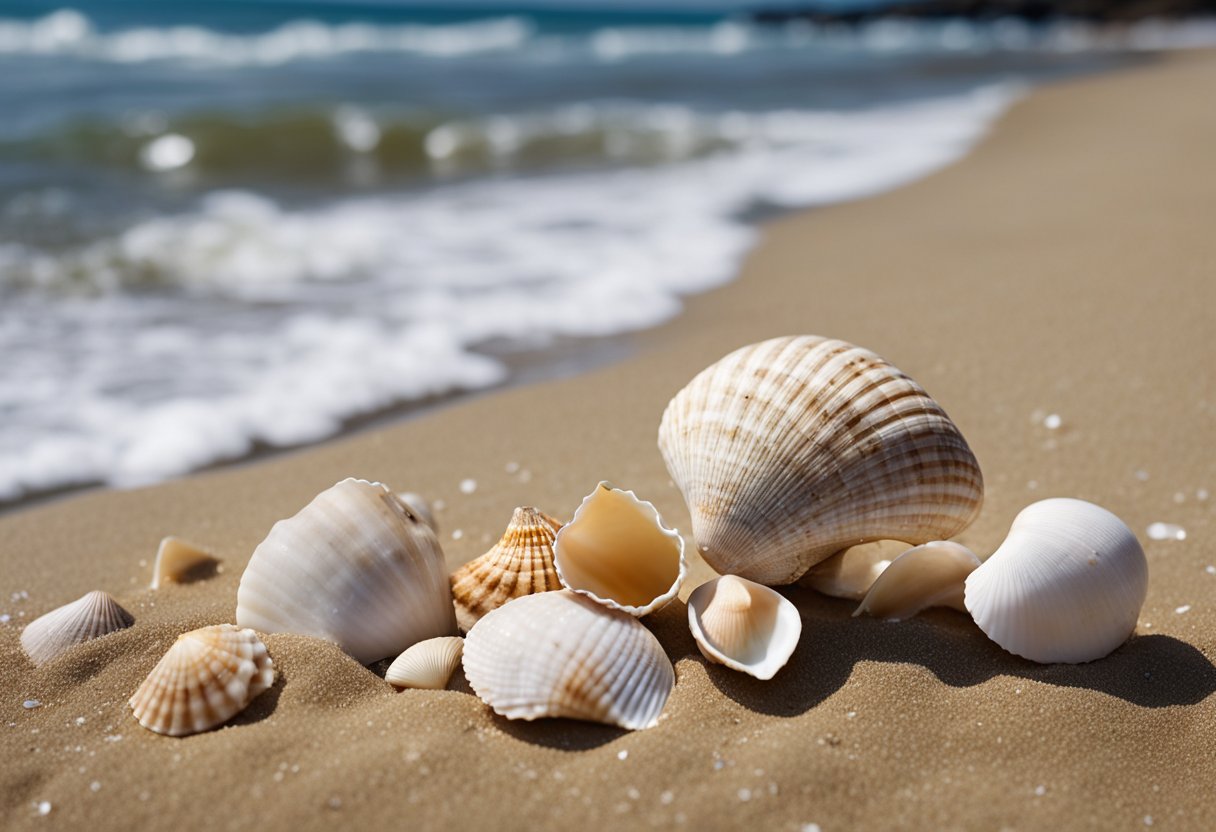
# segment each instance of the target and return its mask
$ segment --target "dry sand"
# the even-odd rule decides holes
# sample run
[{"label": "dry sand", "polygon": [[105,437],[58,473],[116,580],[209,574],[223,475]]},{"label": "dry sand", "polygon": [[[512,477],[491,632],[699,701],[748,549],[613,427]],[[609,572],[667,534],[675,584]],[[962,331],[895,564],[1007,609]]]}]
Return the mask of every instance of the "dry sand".
[{"label": "dry sand", "polygon": [[[1133,71],[1043,88],[1018,105],[971,158],[921,183],[879,198],[774,222],[737,283],[693,301],[679,321],[639,338],[636,358],[583,377],[504,392],[309,451],[132,493],[100,492],[19,513],[0,522],[1,610],[13,618],[0,627],[0,789],[4,828],[201,829],[605,827],[819,829],[1216,829],[1216,609],[1216,496],[1216,462],[1215,313],[1216,292],[1216,56],[1191,54]],[[1024,504],[1055,494],[1093,499],[1121,515],[1144,540],[1152,579],[1136,636],[1109,658],[1084,666],[1038,666],[1001,652],[959,612],[936,611],[900,625],[850,618],[851,604],[791,589],[804,618],[803,641],[788,667],[767,684],[707,664],[694,651],[681,602],[648,620],[676,664],[678,682],[659,727],[635,734],[574,722],[507,723],[463,690],[400,693],[328,644],[283,634],[266,638],[282,679],[229,727],[182,740],[152,735],[133,721],[124,702],[179,631],[233,618],[237,583],[248,554],[274,523],[347,474],[373,478],[447,502],[439,517],[452,567],[484,551],[519,503],[567,516],[598,479],[608,478],[654,500],[670,523],[687,530],[688,516],[655,448],[656,424],[669,397],[700,368],[743,343],[798,331],[841,337],[883,353],[936,395],[967,435],[987,475],[987,507],[961,541],[990,552]],[[139,618],[136,625],[34,671],[17,646],[22,624],[94,587],[111,591]],[[145,590],[157,541],[169,532],[204,542],[224,559],[224,572],[209,581],[152,592]],[[1156,542],[1143,534],[1153,520],[1180,523],[1187,540]],[[699,563],[683,595],[710,573]],[[458,489],[465,477],[478,482],[471,496]]]}]

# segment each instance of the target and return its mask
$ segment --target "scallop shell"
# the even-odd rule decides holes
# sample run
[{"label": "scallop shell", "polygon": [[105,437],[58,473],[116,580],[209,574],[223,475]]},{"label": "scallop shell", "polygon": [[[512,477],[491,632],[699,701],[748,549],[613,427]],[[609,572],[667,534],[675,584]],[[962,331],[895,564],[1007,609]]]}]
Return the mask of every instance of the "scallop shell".
[{"label": "scallop shell", "polygon": [[534,593],[562,589],[554,564],[553,542],[562,523],[532,507],[515,508],[511,521],[498,543],[482,556],[464,565],[450,576],[458,624],[462,630],[468,631],[483,615],[517,597]]},{"label": "scallop shell", "polygon": [[891,562],[909,548],[906,542],[888,540],[857,545],[844,550],[815,565],[797,581],[798,585],[803,586],[833,597],[861,601],[874,583]]},{"label": "scallop shell", "polygon": [[395,495],[408,511],[412,512],[435,532],[438,533],[438,526],[430,502],[420,495],[412,492],[402,492]]},{"label": "scallop shell", "polygon": [[982,562],[968,547],[949,541],[934,541],[908,550],[891,562],[874,583],[853,615],[858,616],[864,613],[885,620],[900,620],[912,617],[924,609],[936,606],[946,606],[966,612],[963,602],[964,581]]},{"label": "scallop shell", "polygon": [[214,569],[219,560],[200,547],[173,536],[164,537],[159,546],[153,569],[153,578],[150,585],[150,589],[159,589],[163,583],[185,583],[203,576]]},{"label": "scallop shell", "polygon": [[510,719],[531,720],[542,717],[566,717],[605,723],[632,730],[654,726],[674,685],[674,669],[656,638],[634,617],[594,602],[586,597],[566,590],[524,596],[484,616],[466,637],[463,665],[470,686],[495,712]]},{"label": "scallop shell", "polygon": [[21,645],[36,667],[45,664],[73,646],[131,626],[135,618],[105,591],[91,591],[75,601],[44,614],[25,627],[20,638]]},{"label": "scallop shell", "polygon": [[1040,663],[1079,663],[1101,658],[1120,646],[1133,632],[1147,592],[1148,571],[1145,556],[1137,538],[1119,518],[1099,506],[1077,499],[1055,498],[1033,503],[1017,515],[1002,546],[965,580],[965,605],[979,627],[995,642],[1009,652]]},{"label": "scallop shell", "polygon": [[266,539],[257,547],[240,582],[236,614],[238,624],[264,632],[289,632],[329,639],[363,664],[396,655],[420,640],[455,633],[455,621],[444,556],[433,530],[404,507],[384,485],[348,478],[323,492],[292,518],[277,522]]},{"label": "scallop shell", "polygon": [[728,574],[703,584],[689,596],[688,607],[689,626],[701,652],[708,659],[763,680],[769,680],[785,665],[797,646],[802,628],[800,615],[793,604],[771,588]]},{"label": "scallop shell", "polygon": [[972,522],[982,504],[982,480],[978,464],[957,427],[916,382],[875,354],[839,340],[795,335],[740,348],[700,373],[669,402],[660,426],[659,445],[673,479],[683,493],[693,519],[693,533],[701,555],[715,570],[771,585],[792,583],[817,563],[852,545],[889,538],[915,544],[951,537]]},{"label": "scallop shell", "polygon": [[554,563],[562,585],[607,606],[640,617],[660,609],[675,598],[687,572],[683,540],[677,531],[666,527],[653,504],[639,499],[634,492],[619,489],[607,482],[601,482],[583,501],[570,523],[560,529],[554,542]]},{"label": "scallop shell", "polygon": [[396,687],[441,690],[445,689],[450,678],[461,662],[464,640],[456,636],[443,636],[419,642],[404,651],[388,668],[385,679]]},{"label": "scallop shell", "polygon": [[128,702],[141,726],[158,733],[173,736],[183,736],[208,730],[222,724],[241,711],[257,696],[273,684],[275,673],[265,646],[252,630],[222,623],[181,634]]}]

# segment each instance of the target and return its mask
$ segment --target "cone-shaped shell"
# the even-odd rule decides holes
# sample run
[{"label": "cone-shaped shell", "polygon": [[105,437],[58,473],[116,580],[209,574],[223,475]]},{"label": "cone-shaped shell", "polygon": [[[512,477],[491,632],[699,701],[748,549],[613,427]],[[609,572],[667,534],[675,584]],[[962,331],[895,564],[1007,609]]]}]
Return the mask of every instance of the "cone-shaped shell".
[{"label": "cone-shaped shell", "polygon": [[1133,632],[1147,592],[1148,570],[1144,553],[1134,534],[1117,516],[1099,506],[1076,499],[1054,498],[1032,504],[1018,514],[1003,545],[965,580],[965,605],[979,627],[1004,650],[1039,663],[1081,663],[1101,658],[1120,646]]},{"label": "cone-shaped shell", "polygon": [[687,572],[683,540],[677,531],[666,527],[653,504],[639,499],[634,492],[617,488],[607,482],[602,482],[583,501],[570,523],[560,529],[554,543],[555,566],[562,585],[607,606],[640,617],[660,609],[675,598]]},{"label": "cone-shaped shell", "polygon": [[900,620],[908,618],[929,607],[946,606],[966,612],[963,602],[964,581],[980,564],[979,558],[967,547],[948,541],[934,541],[908,550],[892,561],[877,579],[853,615],[866,614],[886,620]]},{"label": "cone-shaped shell", "polygon": [[420,640],[455,633],[455,621],[444,556],[434,532],[381,484],[347,478],[320,494],[294,517],[278,522],[254,552],[239,585],[237,607],[237,624],[264,632],[289,632],[329,639],[363,664],[398,654]]},{"label": "cone-shaped shell", "polygon": [[134,715],[141,725],[157,733],[173,736],[183,736],[208,730],[222,724],[245,708],[253,699],[272,685],[274,680],[273,663],[264,645],[253,631],[223,624],[201,628],[181,635],[130,699]]},{"label": "cone-shaped shell", "polygon": [[851,547],[815,565],[797,581],[798,585],[812,589],[829,596],[859,601],[863,599],[874,583],[893,560],[908,549],[907,543],[899,541],[879,541]]},{"label": "cone-shaped shell", "polygon": [[159,589],[164,583],[185,583],[205,576],[214,571],[219,560],[200,547],[173,536],[164,537],[159,546],[153,569],[153,577],[150,585],[150,589]]},{"label": "cone-shaped shell", "polygon": [[405,650],[388,668],[385,679],[396,687],[441,690],[445,688],[452,674],[461,662],[464,640],[456,636],[445,636],[422,641]]},{"label": "cone-shaped shell", "polygon": [[485,614],[515,598],[530,594],[562,589],[554,564],[553,543],[562,523],[532,507],[516,508],[504,534],[495,546],[483,555],[459,568],[451,577],[452,591],[458,624],[466,632]]},{"label": "cone-shaped shell", "polygon": [[497,713],[510,719],[531,720],[542,717],[565,717],[605,723],[632,730],[654,726],[674,685],[674,669],[656,638],[636,618],[566,590],[529,595],[515,600],[484,616],[467,635],[463,660],[466,677],[476,694]]},{"label": "cone-shaped shell", "polygon": [[850,546],[874,540],[892,539],[914,544],[950,537],[968,525],[979,512],[983,491],[979,466],[957,427],[917,383],[874,353],[838,340],[808,335],[774,339],[739,349],[700,373],[669,402],[660,426],[659,445],[670,472],[689,506],[698,551],[715,570],[772,585],[792,583],[817,563]]},{"label": "cone-shaped shell", "polygon": [[44,614],[27,625],[20,638],[21,646],[36,666],[41,666],[73,646],[131,626],[135,618],[108,594],[102,591],[91,591],[75,601]]},{"label": "cone-shaped shell", "polygon": [[438,533],[438,526],[430,502],[420,495],[412,492],[402,492],[395,495],[408,511],[413,513],[431,528],[434,532]]},{"label": "cone-shaped shell", "polygon": [[703,583],[688,598],[688,616],[690,629],[702,654],[709,659],[763,680],[771,679],[787,662],[798,644],[801,632],[801,617],[793,604],[770,588],[731,574]]}]

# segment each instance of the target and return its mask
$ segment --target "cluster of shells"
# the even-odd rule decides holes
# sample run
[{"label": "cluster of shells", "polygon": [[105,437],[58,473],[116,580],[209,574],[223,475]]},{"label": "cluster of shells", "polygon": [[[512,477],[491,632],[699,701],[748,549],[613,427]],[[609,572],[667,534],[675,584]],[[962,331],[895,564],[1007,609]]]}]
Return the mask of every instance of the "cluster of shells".
[{"label": "cluster of shells", "polygon": [[[804,336],[773,339],[737,350],[697,375],[670,401],[659,428],[659,449],[689,508],[697,551],[720,575],[688,595],[688,626],[704,658],[760,679],[771,679],[794,654],[803,626],[798,610],[775,586],[797,584],[861,602],[856,613],[901,620],[931,606],[950,606],[969,613],[982,632],[1009,652],[1037,662],[1087,662],[1107,655],[1132,634],[1147,590],[1147,564],[1137,539],[1113,513],[1081,500],[1053,499],[1032,504],[1017,516],[1003,545],[985,559],[949,539],[971,524],[982,508],[983,484],[978,463],[956,425],[916,382],[874,353],[838,340]],[[365,480],[347,479],[324,491],[293,517],[278,522],[253,553],[238,588],[235,621],[182,634],[130,700],[135,717],[152,731],[177,736],[215,728],[239,712],[274,682],[274,665],[257,633],[294,633],[330,640],[364,665],[393,657],[385,678],[400,688],[444,689],[459,666],[476,696],[506,718],[571,717],[640,730],[656,724],[677,679],[670,658],[641,619],[676,599],[687,573],[684,538],[638,495],[601,481],[564,524],[534,507],[517,508],[497,545],[449,576],[427,501]],[[112,597],[96,591],[29,624],[21,640],[35,665],[49,661],[77,644],[131,625],[134,619]],[[200,548],[168,537],[158,555],[153,588],[215,562]]]}]

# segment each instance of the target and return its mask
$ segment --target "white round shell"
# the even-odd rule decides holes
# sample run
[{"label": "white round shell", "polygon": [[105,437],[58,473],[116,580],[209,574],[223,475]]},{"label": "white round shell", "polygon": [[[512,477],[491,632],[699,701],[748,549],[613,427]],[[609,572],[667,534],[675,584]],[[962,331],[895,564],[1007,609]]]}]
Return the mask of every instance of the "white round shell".
[{"label": "white round shell", "polygon": [[700,585],[688,598],[688,619],[691,632],[702,654],[709,659],[763,680],[771,679],[788,661],[799,641],[802,625],[798,610],[791,602],[769,587],[729,574]]},{"label": "white round shell", "polygon": [[443,636],[422,641],[406,649],[388,668],[384,679],[396,687],[441,690],[445,689],[449,680],[461,661],[464,640],[457,636]]},{"label": "white round shell", "polygon": [[73,646],[131,626],[135,618],[108,594],[102,591],[91,591],[75,601],[44,614],[27,625],[20,638],[21,646],[36,666],[41,666]]}]

